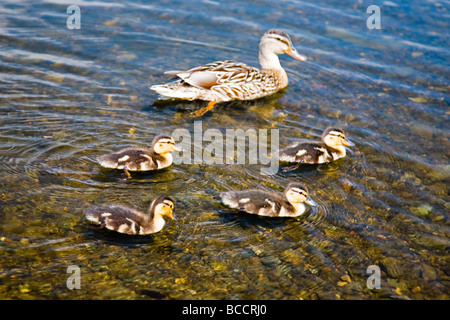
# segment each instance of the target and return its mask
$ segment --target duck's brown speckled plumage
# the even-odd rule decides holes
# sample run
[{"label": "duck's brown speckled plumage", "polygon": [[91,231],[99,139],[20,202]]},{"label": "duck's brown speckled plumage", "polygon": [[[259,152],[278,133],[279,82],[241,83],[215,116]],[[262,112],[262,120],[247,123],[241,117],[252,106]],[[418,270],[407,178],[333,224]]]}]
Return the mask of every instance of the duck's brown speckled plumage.
[{"label": "duck's brown speckled plumage", "polygon": [[307,61],[306,57],[296,52],[288,35],[281,31],[273,29],[266,32],[261,38],[259,46],[259,58],[261,66],[261,70],[236,61],[228,60],[212,62],[186,71],[169,71],[165,73],[176,75],[179,79],[171,83],[160,85],[155,85],[149,88],[165,96],[188,100],[204,100],[214,102],[221,102],[235,100],[251,100],[270,95],[287,86],[288,82],[286,71],[281,67],[277,55],[286,53],[298,60]]}]

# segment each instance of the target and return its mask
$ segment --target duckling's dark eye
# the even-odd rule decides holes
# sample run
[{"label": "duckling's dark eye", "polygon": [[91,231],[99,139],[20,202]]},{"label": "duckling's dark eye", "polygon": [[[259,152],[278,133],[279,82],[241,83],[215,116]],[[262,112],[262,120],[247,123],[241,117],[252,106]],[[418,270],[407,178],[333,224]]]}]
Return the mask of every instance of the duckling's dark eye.
[{"label": "duckling's dark eye", "polygon": [[168,206],[169,208],[173,209],[173,204],[172,203],[164,202],[164,205]]},{"label": "duckling's dark eye", "polygon": [[308,195],[306,191],[299,189],[294,189],[293,191],[303,196],[307,197]]},{"label": "duckling's dark eye", "polygon": [[334,138],[342,138],[342,136],[341,135],[331,134],[330,136]]}]

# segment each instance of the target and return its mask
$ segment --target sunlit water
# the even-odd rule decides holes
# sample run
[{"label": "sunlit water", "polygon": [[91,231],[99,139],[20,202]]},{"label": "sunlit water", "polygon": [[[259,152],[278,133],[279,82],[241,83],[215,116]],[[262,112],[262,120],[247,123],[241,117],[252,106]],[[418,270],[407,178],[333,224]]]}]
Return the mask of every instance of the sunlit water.
[{"label": "sunlit water", "polygon": [[[228,1],[151,1],[7,1],[0,3],[0,297],[16,299],[337,299],[449,299],[449,291],[449,127],[449,5],[447,1],[304,1]],[[95,156],[131,145],[148,145],[157,133],[171,134],[175,129],[195,130],[191,112],[205,105],[200,103],[161,102],[148,86],[169,80],[163,71],[188,68],[221,59],[235,59],[257,67],[257,43],[262,32],[275,27],[287,31],[299,51],[311,58],[308,62],[298,62],[285,55],[280,58],[291,80],[286,91],[270,98],[239,104],[220,104],[201,119],[203,129],[278,129],[281,147],[302,138],[319,138],[326,126],[341,126],[356,145],[344,159],[328,165],[312,166],[270,176],[260,174],[261,165],[177,164],[161,172],[137,174],[128,181],[121,172],[100,169]],[[270,219],[229,212],[220,204],[218,193],[231,189],[260,188],[282,191],[289,181],[303,181],[319,206],[299,219]],[[176,199],[176,221],[170,221],[160,233],[145,237],[131,237],[91,228],[84,219],[83,210],[92,205],[119,203],[145,211],[152,199],[163,192]],[[78,4],[81,9],[81,30],[69,30],[66,26],[68,4]],[[381,30],[369,30],[366,25],[368,4],[381,6]],[[68,266],[77,264],[81,271],[81,289],[69,290],[66,285]],[[381,289],[368,289],[366,269],[372,264],[381,267]]]}]

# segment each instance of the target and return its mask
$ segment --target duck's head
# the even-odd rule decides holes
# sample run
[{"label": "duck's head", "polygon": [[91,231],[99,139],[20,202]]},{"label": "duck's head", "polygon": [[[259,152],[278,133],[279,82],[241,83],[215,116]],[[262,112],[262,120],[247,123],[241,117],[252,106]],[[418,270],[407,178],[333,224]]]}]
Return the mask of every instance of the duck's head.
[{"label": "duck's head", "polygon": [[159,135],[154,138],[154,139],[152,143],[152,147],[156,154],[164,154],[169,153],[175,151],[181,151],[182,149],[176,145],[174,140],[172,137],[164,135]]},{"label": "duck's head", "polygon": [[293,182],[288,185],[285,190],[285,195],[289,203],[293,204],[304,203],[305,203],[311,206],[317,206],[317,203],[311,199],[309,195],[308,190],[305,186],[299,183]]},{"label": "duck's head", "polygon": [[346,146],[350,146],[348,147],[354,146],[354,143],[346,139],[344,131],[340,129],[336,128],[327,128],[324,132],[322,136],[322,141],[328,146],[332,148],[337,148],[343,145]]},{"label": "duck's head", "polygon": [[261,38],[259,44],[260,56],[262,53],[263,57],[265,53],[272,53],[278,55],[283,54],[287,54],[297,60],[303,61],[307,61],[308,59],[305,55],[301,54],[297,51],[293,45],[289,35],[282,31],[275,29],[271,29],[264,33]]},{"label": "duck's head", "polygon": [[170,198],[169,197],[164,195],[160,195],[155,199],[152,202],[150,206],[150,213],[154,215],[161,216],[167,216],[173,220],[175,220],[174,216],[173,215],[174,201]]}]

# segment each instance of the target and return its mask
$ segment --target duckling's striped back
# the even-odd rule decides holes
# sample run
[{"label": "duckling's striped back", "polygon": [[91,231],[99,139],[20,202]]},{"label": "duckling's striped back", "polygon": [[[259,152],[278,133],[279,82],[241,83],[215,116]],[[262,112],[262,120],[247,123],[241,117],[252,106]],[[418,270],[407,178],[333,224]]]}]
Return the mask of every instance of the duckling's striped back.
[{"label": "duckling's striped back", "polygon": [[114,153],[102,155],[97,158],[100,165],[106,168],[118,169],[122,169],[126,166],[130,171],[149,170],[158,169],[158,164],[156,159],[157,155],[149,149],[142,148],[136,147],[129,147],[131,148],[126,148]]},{"label": "duckling's striped back", "polygon": [[104,206],[89,208],[85,211],[86,219],[105,228],[122,233],[131,234],[142,234],[142,226],[145,222],[146,219],[143,213],[128,207],[120,205],[107,205],[109,206]]},{"label": "duckling's striped back", "polygon": [[279,216],[280,212],[288,210],[289,211],[293,211],[294,209],[290,204],[285,201],[281,195],[261,190],[246,190],[242,191],[230,191],[221,193],[220,195],[223,204],[235,209],[246,212],[263,216]]}]

